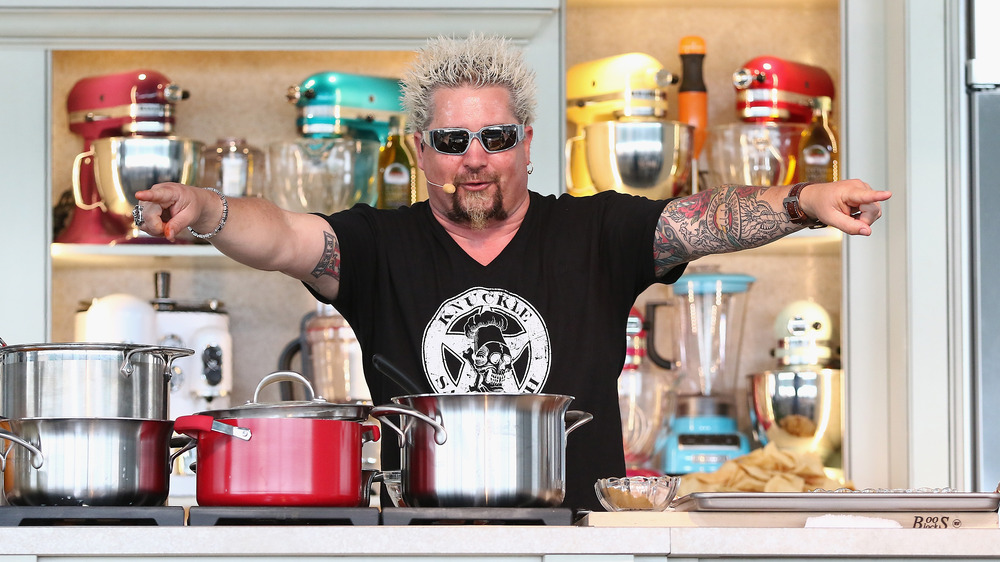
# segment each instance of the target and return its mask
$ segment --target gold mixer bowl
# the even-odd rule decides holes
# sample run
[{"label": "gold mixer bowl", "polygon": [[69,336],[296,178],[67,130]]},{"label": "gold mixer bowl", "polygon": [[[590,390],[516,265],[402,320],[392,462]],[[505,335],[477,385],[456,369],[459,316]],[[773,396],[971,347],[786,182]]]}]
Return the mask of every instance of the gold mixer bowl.
[{"label": "gold mixer bowl", "polygon": [[585,127],[586,159],[589,174],[598,191],[614,190],[651,199],[664,199],[688,194],[692,160],[694,128],[688,124],[672,121],[651,119],[631,121],[604,121],[596,122]]},{"label": "gold mixer bowl", "polygon": [[201,142],[168,136],[164,137],[109,137],[96,139],[92,143],[93,167],[97,190],[105,207],[110,213],[122,217],[129,223],[132,219],[132,209],[138,202],[134,193],[147,189],[160,182],[175,182],[191,184],[197,181],[200,155],[203,146]]}]

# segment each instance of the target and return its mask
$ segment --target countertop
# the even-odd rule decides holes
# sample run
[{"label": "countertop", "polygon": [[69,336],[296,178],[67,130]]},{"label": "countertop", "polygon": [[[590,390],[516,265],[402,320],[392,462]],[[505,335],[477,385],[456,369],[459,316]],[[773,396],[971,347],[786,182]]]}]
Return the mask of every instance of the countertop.
[{"label": "countertop", "polygon": [[490,525],[435,526],[266,526],[204,527],[11,527],[0,532],[0,555],[32,555],[40,557],[125,557],[302,556],[335,558],[357,556],[456,556],[492,558],[520,556],[566,555],[578,560],[589,554],[606,561],[606,555],[635,555],[636,559],[688,558],[757,557],[846,558],[869,557],[1000,558],[1000,529],[907,529],[785,528],[603,527],[557,527]]}]

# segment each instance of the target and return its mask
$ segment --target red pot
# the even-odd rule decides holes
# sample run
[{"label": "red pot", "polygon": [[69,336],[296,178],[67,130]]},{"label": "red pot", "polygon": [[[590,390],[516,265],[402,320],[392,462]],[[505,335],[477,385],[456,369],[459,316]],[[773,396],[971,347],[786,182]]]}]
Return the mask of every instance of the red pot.
[{"label": "red pot", "polygon": [[[310,384],[297,373],[279,372],[266,376],[258,385],[253,401],[241,407],[179,417],[174,424],[174,430],[197,440],[196,495],[200,506],[363,506],[368,504],[371,476],[362,478],[362,443],[379,440],[379,427],[372,423],[364,423],[373,406],[364,404],[333,404],[313,397]],[[306,400],[261,404],[256,401],[260,390],[268,384],[282,380],[302,382],[307,386]]]}]

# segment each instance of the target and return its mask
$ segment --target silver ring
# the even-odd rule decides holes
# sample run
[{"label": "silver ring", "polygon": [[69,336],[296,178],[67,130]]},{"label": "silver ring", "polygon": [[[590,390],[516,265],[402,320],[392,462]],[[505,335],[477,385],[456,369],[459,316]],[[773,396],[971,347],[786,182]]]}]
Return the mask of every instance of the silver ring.
[{"label": "silver ring", "polygon": [[132,211],[133,220],[136,227],[140,227],[144,224],[143,209],[141,204],[136,204]]}]

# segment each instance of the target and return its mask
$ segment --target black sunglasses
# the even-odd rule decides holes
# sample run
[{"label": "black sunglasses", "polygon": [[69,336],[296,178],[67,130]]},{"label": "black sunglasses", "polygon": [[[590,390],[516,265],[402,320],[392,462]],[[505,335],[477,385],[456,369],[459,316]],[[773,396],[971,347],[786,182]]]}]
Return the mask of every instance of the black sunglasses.
[{"label": "black sunglasses", "polygon": [[439,153],[455,155],[465,154],[471,144],[471,138],[477,138],[485,151],[489,153],[495,153],[508,150],[516,146],[524,137],[524,124],[503,124],[483,127],[477,133],[464,128],[443,128],[424,130],[423,135],[423,142],[431,147]]}]

